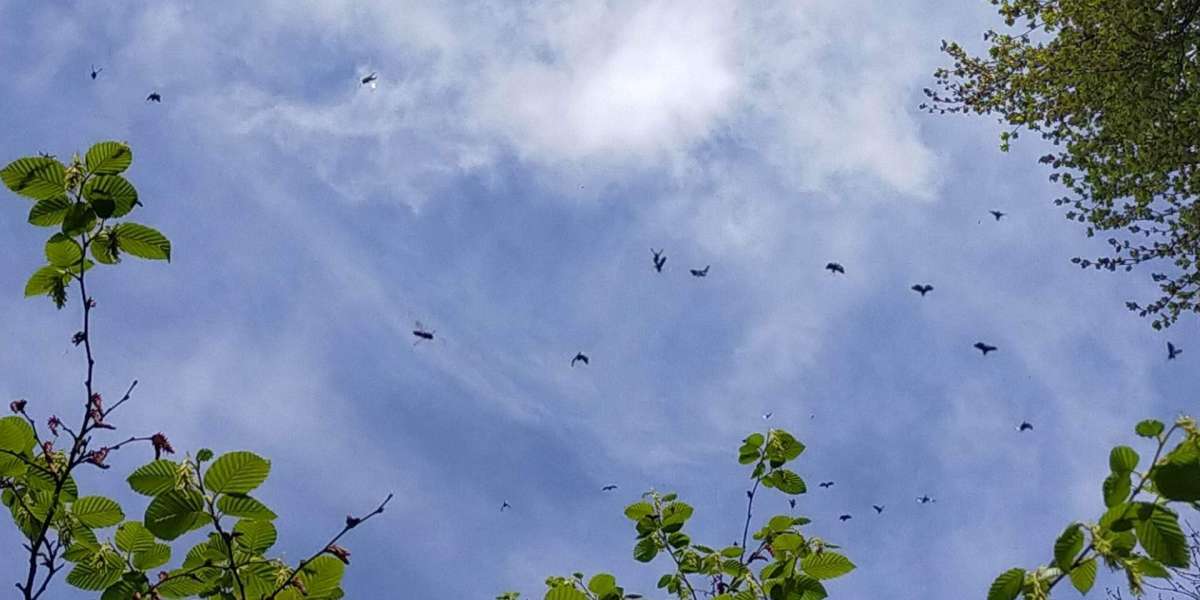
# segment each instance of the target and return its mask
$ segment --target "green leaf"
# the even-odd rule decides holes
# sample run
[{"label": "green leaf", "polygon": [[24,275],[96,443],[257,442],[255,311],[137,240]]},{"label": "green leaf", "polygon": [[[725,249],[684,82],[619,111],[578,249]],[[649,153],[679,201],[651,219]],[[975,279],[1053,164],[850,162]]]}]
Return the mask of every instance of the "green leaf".
[{"label": "green leaf", "polygon": [[662,530],[667,533],[672,533],[681,529],[688,519],[690,519],[694,511],[692,507],[685,502],[672,502],[663,507],[662,512]]},{"label": "green leaf", "polygon": [[1113,448],[1110,454],[1110,468],[1113,474],[1123,474],[1132,472],[1136,467],[1139,461],[1139,455],[1131,448],[1127,446],[1118,446]]},{"label": "green leaf", "polygon": [[592,577],[588,583],[588,589],[598,596],[603,596],[612,590],[616,587],[616,581],[615,577],[607,573],[599,573]]},{"label": "green leaf", "polygon": [[127,521],[118,527],[115,534],[115,542],[118,549],[125,552],[133,553],[144,552],[152,548],[155,543],[154,537],[140,521]]},{"label": "green leaf", "polygon": [[126,222],[113,227],[111,235],[117,240],[117,244],[122,251],[139,258],[170,261],[171,245],[168,239],[155,229],[139,224]]},{"label": "green leaf", "polygon": [[800,535],[788,532],[776,536],[773,540],[771,546],[777,551],[796,551],[803,545],[804,541]]},{"label": "green leaf", "polygon": [[127,479],[132,489],[137,493],[148,496],[156,496],[165,492],[175,489],[178,480],[179,464],[173,461],[163,459],[154,461],[143,466],[134,471]]},{"label": "green leaf", "polygon": [[159,567],[170,561],[171,555],[171,548],[167,544],[155,543],[147,550],[133,554],[133,564],[135,568],[145,571]]},{"label": "green leaf", "polygon": [[90,249],[93,257],[98,263],[109,265],[120,263],[119,250],[109,230],[105,229],[96,234],[93,238],[90,244]]},{"label": "green leaf", "polygon": [[1171,576],[1170,572],[1159,562],[1146,557],[1138,557],[1133,559],[1130,564],[1138,573],[1146,577],[1169,579]]},{"label": "green leaf", "polygon": [[1104,502],[1107,507],[1113,507],[1126,501],[1130,494],[1132,487],[1129,472],[1118,473],[1114,472],[1107,477],[1103,482],[1102,489],[1104,496]]},{"label": "green leaf", "polygon": [[1062,571],[1069,571],[1071,566],[1083,547],[1084,537],[1080,524],[1072,523],[1062,533],[1054,544],[1054,555],[1055,563]]},{"label": "green leaf", "polygon": [[94,209],[89,204],[77,202],[68,207],[65,213],[61,227],[61,231],[68,236],[76,236],[91,230],[95,223],[97,216]]},{"label": "green leaf", "polygon": [[30,224],[46,227],[60,224],[63,220],[67,210],[71,205],[71,201],[65,195],[61,195],[39,201],[31,208],[27,219]]},{"label": "green leaf", "polygon": [[819,580],[832,579],[843,575],[853,570],[855,566],[848,558],[835,552],[825,551],[820,553],[811,554],[803,559],[801,565],[803,572],[812,577]]},{"label": "green leaf", "polygon": [[235,539],[235,544],[245,548],[252,552],[259,554],[264,553],[274,545],[277,539],[277,529],[270,521],[245,519],[237,522],[234,527],[234,533],[239,535]]},{"label": "green leaf", "polygon": [[102,595],[100,600],[132,600],[135,594],[144,594],[149,591],[149,584],[144,573],[138,572],[129,572],[122,576],[122,578],[107,588]]},{"label": "green leaf", "polygon": [[37,442],[32,428],[24,418],[17,416],[0,417],[0,448],[21,453],[32,449]]},{"label": "green leaf", "polygon": [[84,525],[91,528],[103,528],[116,525],[124,519],[124,514],[117,501],[101,496],[87,496],[76,500],[72,506],[72,514]]},{"label": "green leaf", "polygon": [[38,200],[59,196],[65,194],[65,166],[53,158],[37,156],[18,159],[0,170],[0,179],[11,190],[20,195]]},{"label": "green leaf", "polygon": [[137,192],[133,185],[123,178],[116,175],[106,175],[89,179],[82,191],[84,197],[93,207],[100,218],[120,218],[130,213],[135,206],[140,204]]},{"label": "green leaf", "polygon": [[1021,591],[1024,582],[1025,572],[1023,569],[1016,568],[1006,571],[997,577],[991,585],[988,593],[987,600],[1015,600]]},{"label": "green leaf", "polygon": [[1130,503],[1120,503],[1112,506],[1102,515],[1099,521],[1099,526],[1106,529],[1116,532],[1122,532],[1132,529],[1135,512]]},{"label": "green leaf", "polygon": [[44,250],[46,258],[51,265],[58,267],[69,267],[79,265],[83,257],[83,251],[79,243],[61,233],[56,233],[47,240]]},{"label": "green leaf", "polygon": [[174,570],[167,574],[173,577],[155,589],[165,598],[176,599],[195,597],[212,585],[202,576],[217,571],[202,569],[195,573],[185,574],[187,568]]},{"label": "green leaf", "polygon": [[1163,432],[1165,427],[1163,423],[1157,420],[1149,419],[1138,423],[1135,428],[1135,433],[1141,437],[1150,438],[1155,438]]},{"label": "green leaf", "polygon": [[299,578],[307,591],[310,598],[321,598],[334,592],[339,586],[345,569],[345,565],[341,561],[330,555],[321,555],[304,568]]},{"label": "green leaf", "polygon": [[790,529],[793,523],[792,517],[787,515],[778,515],[770,518],[766,526],[771,532],[782,532]]},{"label": "green leaf", "polygon": [[646,502],[638,502],[628,505],[624,512],[626,517],[633,521],[638,521],[647,516],[653,514],[654,510],[654,506]]},{"label": "green leaf", "polygon": [[200,494],[191,490],[171,490],[156,496],[148,506],[143,520],[145,527],[159,539],[170,541],[189,531],[203,517],[204,501]]},{"label": "green leaf", "polygon": [[52,265],[47,265],[40,268],[31,275],[26,284],[24,291],[25,297],[30,297],[44,295],[63,285],[66,277],[61,269]]},{"label": "green leaf", "polygon": [[276,514],[264,504],[252,497],[240,494],[227,494],[221,496],[217,502],[217,508],[226,515],[243,518],[263,520],[273,520],[277,518]]},{"label": "green leaf", "polygon": [[771,462],[773,466],[778,466],[799,456],[804,451],[805,446],[794,438],[790,433],[779,429],[772,429],[769,433],[765,452],[767,457]]},{"label": "green leaf", "polygon": [[570,585],[564,585],[549,589],[544,597],[544,600],[587,600],[587,596],[582,592]]},{"label": "green leaf", "polygon": [[1153,479],[1155,488],[1161,496],[1169,500],[1176,501],[1193,502],[1200,501],[1200,461],[1193,461],[1189,462],[1169,462],[1157,466],[1153,472]]},{"label": "green leaf", "polygon": [[122,172],[130,166],[132,159],[132,151],[127,144],[115,141],[105,141],[93,145],[87,152],[85,158],[85,164],[89,173],[99,175],[114,175]]},{"label": "green leaf", "polygon": [[634,558],[640,562],[649,562],[653,560],[659,551],[658,545],[652,537],[647,537],[642,539],[635,545],[634,552]]},{"label": "green leaf", "polygon": [[1178,516],[1171,510],[1159,505],[1144,503],[1138,506],[1139,519],[1134,527],[1140,543],[1150,557],[1168,566],[1183,568],[1189,567],[1190,561],[1187,540],[1178,523]]},{"label": "green leaf", "polygon": [[119,580],[124,572],[124,564],[120,557],[111,551],[100,553],[93,561],[77,563],[65,580],[69,585],[85,590],[100,591],[105,589]]},{"label": "green leaf", "polygon": [[256,488],[267,479],[270,469],[269,461],[253,453],[246,451],[235,451],[223,455],[216,459],[204,475],[204,484],[206,489],[213,492],[246,494]]},{"label": "green leaf", "polygon": [[806,485],[802,478],[791,470],[781,468],[774,471],[770,476],[773,481],[773,487],[789,495],[797,495],[807,493]]},{"label": "green leaf", "polygon": [[212,459],[214,455],[213,451],[207,448],[203,448],[198,450],[196,456],[196,460],[201,463],[206,462]]},{"label": "green leaf", "polygon": [[1095,582],[1097,571],[1097,567],[1095,558],[1089,558],[1074,569],[1069,571],[1068,575],[1073,586],[1082,594],[1087,594],[1093,586]]}]

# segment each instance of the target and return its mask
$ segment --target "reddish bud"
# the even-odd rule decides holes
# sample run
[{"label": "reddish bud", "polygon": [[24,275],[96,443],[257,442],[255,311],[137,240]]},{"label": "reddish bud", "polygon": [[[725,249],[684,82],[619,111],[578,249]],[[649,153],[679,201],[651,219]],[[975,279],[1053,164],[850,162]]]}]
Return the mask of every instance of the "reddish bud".
[{"label": "reddish bud", "polygon": [[330,544],[325,548],[325,552],[333,555],[345,564],[347,565],[351,564],[349,558],[351,554],[347,549],[336,544]]},{"label": "reddish bud", "polygon": [[155,451],[155,456],[156,460],[160,458],[163,453],[170,454],[174,454],[175,452],[169,441],[163,433],[160,432],[155,434],[150,438]]},{"label": "reddish bud", "polygon": [[27,403],[25,399],[11,401],[9,406],[11,411],[15,414],[24,414]]},{"label": "reddish bud", "polygon": [[57,437],[58,435],[58,429],[62,426],[62,422],[56,415],[52,415],[47,422],[48,427],[53,435]]},{"label": "reddish bud", "polygon": [[109,448],[103,447],[99,449],[91,452],[86,455],[84,462],[92,464],[102,469],[108,469],[110,466],[104,463],[109,452]]}]

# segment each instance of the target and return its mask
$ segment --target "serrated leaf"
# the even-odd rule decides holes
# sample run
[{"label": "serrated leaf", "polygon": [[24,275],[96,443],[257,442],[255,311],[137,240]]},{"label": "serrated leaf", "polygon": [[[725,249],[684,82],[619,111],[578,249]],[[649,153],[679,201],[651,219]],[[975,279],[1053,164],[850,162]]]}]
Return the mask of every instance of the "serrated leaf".
[{"label": "serrated leaf", "polygon": [[128,145],[118,141],[105,141],[94,144],[87,152],[85,156],[85,164],[89,173],[100,175],[111,175],[121,173],[130,166],[132,159],[132,151]]},{"label": "serrated leaf", "polygon": [[794,495],[804,494],[807,490],[806,485],[802,478],[797,474],[790,470],[781,468],[772,472],[774,487],[785,494]]},{"label": "serrated leaf", "polygon": [[30,210],[27,221],[31,224],[44,227],[53,226],[62,223],[67,210],[72,204],[70,200],[64,195],[57,196],[38,201]]},{"label": "serrated leaf", "polygon": [[1159,562],[1146,557],[1136,557],[1131,562],[1131,566],[1141,575],[1146,577],[1161,578],[1166,579],[1171,577],[1170,572]]},{"label": "serrated leaf", "polygon": [[1134,528],[1140,543],[1150,557],[1170,567],[1187,568],[1190,563],[1187,539],[1179,526],[1177,514],[1161,505],[1143,504],[1138,506],[1139,518]]},{"label": "serrated leaf", "polygon": [[54,158],[36,156],[20,158],[0,170],[0,179],[11,190],[20,195],[38,200],[59,196],[65,194],[65,167]]},{"label": "serrated leaf", "polygon": [[155,496],[174,489],[177,483],[179,464],[173,461],[163,459],[151,462],[135,470],[127,479],[130,486],[137,493],[148,496]]},{"label": "serrated leaf", "polygon": [[64,280],[65,276],[62,269],[51,265],[46,265],[34,272],[27,281],[24,291],[25,297],[32,297],[47,294],[64,285]]},{"label": "serrated leaf", "polygon": [[1147,419],[1138,423],[1135,428],[1135,433],[1141,437],[1150,438],[1155,438],[1162,433],[1165,427],[1163,423],[1160,421],[1152,419]]},{"label": "serrated leaf", "polygon": [[134,553],[132,562],[135,568],[145,571],[159,567],[169,562],[171,555],[171,548],[167,544],[155,543],[147,550],[140,552]]},{"label": "serrated leaf", "polygon": [[33,430],[26,420],[17,416],[0,417],[0,448],[20,453],[26,452],[34,447],[36,440]]},{"label": "serrated leaf", "polygon": [[102,591],[119,580],[124,572],[124,563],[111,550],[98,556],[97,560],[78,563],[67,576],[66,580],[68,584],[84,590],[95,591]]},{"label": "serrated leaf", "polygon": [[1054,557],[1056,565],[1064,571],[1069,571],[1076,558],[1082,549],[1084,540],[1084,536],[1081,527],[1078,523],[1073,523],[1066,528],[1055,542],[1054,547]]},{"label": "serrated leaf", "polygon": [[124,178],[117,175],[106,175],[89,179],[83,189],[83,195],[94,208],[99,218],[120,218],[130,213],[135,206],[140,204],[136,188]]},{"label": "serrated leaf", "polygon": [[100,496],[87,496],[76,500],[72,506],[71,513],[84,525],[91,528],[103,528],[116,525],[124,519],[124,514],[119,504],[114,500]]},{"label": "serrated leaf", "polygon": [[1025,572],[1023,569],[1015,568],[1004,572],[994,580],[989,589],[987,600],[1015,600],[1021,591],[1024,582]]},{"label": "serrated leaf", "polygon": [[168,239],[155,229],[135,223],[124,222],[113,227],[111,234],[116,238],[118,247],[123,251],[131,255],[145,259],[170,261],[171,245]]},{"label": "serrated leaf", "polygon": [[235,545],[239,545],[255,553],[260,554],[264,553],[274,545],[277,539],[277,529],[270,521],[245,519],[237,522],[234,527],[235,534],[240,534],[235,539]]},{"label": "serrated leaf", "polygon": [[308,592],[308,597],[315,598],[320,598],[332,593],[339,587],[346,566],[340,560],[328,555],[321,555],[304,568],[300,576],[303,586]]},{"label": "serrated leaf", "polygon": [[118,549],[125,552],[135,553],[147,551],[154,546],[155,542],[154,536],[145,527],[140,521],[127,521],[118,527],[115,534],[114,540]]},{"label": "serrated leaf", "polygon": [[816,579],[821,580],[836,578],[852,571],[856,567],[847,557],[834,552],[827,551],[819,553],[812,554],[804,558],[801,563],[802,572]]},{"label": "serrated leaf", "polygon": [[224,494],[217,500],[217,508],[226,515],[243,518],[262,520],[273,520],[277,518],[276,514],[264,504],[252,497],[240,494]]},{"label": "serrated leaf", "polygon": [[1097,571],[1097,567],[1095,558],[1089,558],[1078,566],[1070,571],[1068,575],[1073,586],[1082,594],[1087,594],[1093,586],[1095,582]]},{"label": "serrated leaf", "polygon": [[1110,454],[1110,468],[1113,474],[1123,474],[1132,472],[1136,467],[1140,458],[1136,451],[1129,447],[1121,445],[1113,448]]},{"label": "serrated leaf", "polygon": [[246,451],[235,451],[223,455],[216,459],[204,475],[204,485],[207,490],[219,493],[227,493],[246,494],[253,490],[266,480],[270,471],[270,462],[254,453]]},{"label": "serrated leaf", "polygon": [[1111,473],[1103,482],[1102,489],[1105,505],[1110,508],[1126,501],[1128,498],[1132,488],[1129,471],[1120,473]]},{"label": "serrated leaf", "polygon": [[638,541],[634,548],[634,558],[640,562],[649,562],[653,560],[659,551],[657,544],[654,539],[649,536]]},{"label": "serrated leaf", "polygon": [[50,265],[57,267],[69,267],[79,265],[83,257],[83,251],[79,243],[61,233],[56,233],[47,240],[44,249],[45,256]]},{"label": "serrated leaf", "polygon": [[638,521],[654,513],[654,508],[652,505],[646,502],[637,502],[627,506],[624,512],[626,517],[633,521]]},{"label": "serrated leaf", "polygon": [[158,538],[169,541],[177,538],[192,529],[195,524],[205,516],[203,513],[204,503],[200,494],[191,490],[171,490],[156,496],[147,507],[143,522],[146,528]]}]

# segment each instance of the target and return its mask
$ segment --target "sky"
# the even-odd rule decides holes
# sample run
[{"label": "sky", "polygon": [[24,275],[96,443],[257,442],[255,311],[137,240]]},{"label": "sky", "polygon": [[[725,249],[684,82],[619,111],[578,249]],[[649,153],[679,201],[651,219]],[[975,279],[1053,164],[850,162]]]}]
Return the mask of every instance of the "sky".
[{"label": "sky", "polygon": [[[719,548],[740,536],[748,474],[735,460],[741,438],[770,426],[789,429],[808,447],[795,466],[813,489],[797,503],[813,533],[841,546],[859,569],[829,586],[832,597],[979,598],[1003,569],[1043,563],[1067,522],[1098,518],[1109,447],[1125,442],[1148,454],[1131,430],[1139,419],[1196,411],[1200,346],[1194,317],[1158,333],[1123,305],[1158,298],[1147,270],[1115,274],[1079,270],[1069,259],[1106,249],[1063,217],[1032,138],[1001,154],[993,120],[928,115],[918,109],[946,38],[979,49],[983,30],[1001,25],[988,2],[954,0],[510,2],[0,2],[0,163],[43,151],[65,157],[103,139],[127,140],[135,156],[128,175],[145,206],[132,215],[173,240],[171,263],[129,261],[91,276],[99,390],[113,398],[138,379],[133,402],[114,417],[120,435],[165,432],[178,451],[251,449],[272,459],[272,476],[259,494],[281,514],[279,551],[294,562],[324,544],[348,513],[361,514],[394,492],[388,511],[346,539],[353,559],[344,584],[348,597],[489,598],[510,589],[539,599],[546,575],[606,571],[649,599],[667,564],[633,562],[634,532],[621,510],[647,488],[676,492],[696,507],[692,538]],[[27,399],[35,415],[76,413],[83,357],[69,342],[78,314],[20,294],[48,232],[27,225],[25,199],[0,200],[0,396]],[[147,448],[115,454],[111,472],[82,474],[83,489],[118,496],[135,519],[145,507],[118,476],[149,460]],[[785,497],[764,495],[755,506],[756,521],[787,510]],[[417,320],[435,332],[435,341],[413,345]],[[0,545],[16,550],[16,529],[0,524]],[[668,256],[662,274],[651,267],[651,247]],[[12,561],[0,561],[0,580],[17,580]],[[971,346],[978,340],[1000,347],[985,358]],[[908,288],[917,282],[936,287],[924,299]],[[1168,364],[1168,339],[1185,351]],[[844,276],[822,269],[830,260],[845,265]],[[590,365],[570,366],[576,351],[588,354]],[[78,598],[61,583],[54,598]],[[358,81],[377,72],[375,90]],[[687,272],[710,265],[703,280]]]}]

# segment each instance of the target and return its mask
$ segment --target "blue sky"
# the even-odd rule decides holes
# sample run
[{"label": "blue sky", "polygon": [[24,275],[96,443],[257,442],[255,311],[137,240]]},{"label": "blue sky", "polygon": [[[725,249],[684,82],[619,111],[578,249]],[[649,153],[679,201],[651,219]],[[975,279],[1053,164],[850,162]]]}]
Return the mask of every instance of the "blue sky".
[{"label": "blue sky", "polygon": [[[255,450],[274,460],[265,496],[284,515],[280,548],[293,560],[323,543],[348,512],[362,512],[395,491],[389,511],[350,538],[349,597],[489,598],[508,588],[539,597],[545,575],[606,570],[649,598],[664,564],[636,565],[622,507],[648,487],[676,490],[697,507],[695,538],[717,546],[737,538],[747,481],[734,450],[767,411],[810,447],[797,466],[809,483],[832,479],[837,485],[799,498],[815,532],[844,546],[860,570],[830,586],[834,597],[980,598],[1000,570],[1043,561],[1066,522],[1098,516],[1108,447],[1132,441],[1133,422],[1195,409],[1199,347],[1194,319],[1161,333],[1125,310],[1124,301],[1156,298],[1149,275],[1081,272],[1068,259],[1105,250],[1060,215],[1033,139],[1000,154],[993,122],[925,115],[917,110],[944,38],[974,42],[997,19],[986,2],[845,0],[774,7],[716,2],[228,2],[30,3],[0,0],[0,163],[42,150],[64,156],[105,138],[129,141],[136,157],[129,175],[146,206],[135,217],[164,231],[175,244],[172,264],[130,262],[94,277],[101,390],[115,396],[139,378],[135,404],[117,419],[125,433],[165,431],[178,449]],[[26,201],[10,195],[0,221],[7,259],[0,268],[0,391],[42,413],[75,414],[80,358],[68,342],[76,314],[19,296],[46,234],[25,224]],[[117,478],[90,474],[83,485],[128,499],[132,516],[144,509]],[[410,330],[417,319],[437,331],[437,342],[412,346]],[[122,451],[112,472],[125,472],[148,459],[142,451]],[[649,248],[666,248],[665,273],[652,271]],[[758,517],[786,509],[784,498],[766,498]],[[1186,349],[1179,361],[1165,362],[1167,339]],[[970,346],[981,339],[1001,348],[984,359]],[[937,287],[924,300],[907,288],[920,281]],[[577,350],[590,354],[590,367],[568,366]],[[374,91],[357,84],[371,70],[380,74]],[[845,277],[822,270],[828,260],[845,264]],[[0,541],[15,549],[16,533],[6,527]],[[1011,214],[998,224],[986,212],[993,207]],[[912,500],[926,492],[939,502],[921,507]],[[710,263],[707,280],[686,274]],[[17,578],[5,561],[0,580]]]}]

